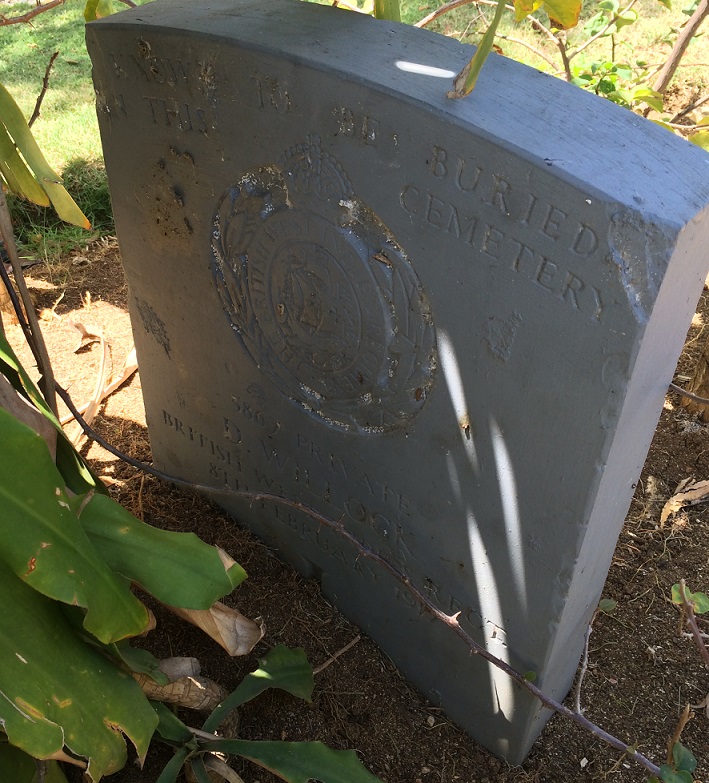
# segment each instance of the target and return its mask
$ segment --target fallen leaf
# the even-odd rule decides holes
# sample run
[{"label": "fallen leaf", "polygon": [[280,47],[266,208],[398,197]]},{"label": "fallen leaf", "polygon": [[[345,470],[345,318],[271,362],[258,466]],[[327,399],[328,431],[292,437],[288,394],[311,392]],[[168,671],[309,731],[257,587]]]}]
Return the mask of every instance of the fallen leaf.
[{"label": "fallen leaf", "polygon": [[263,636],[265,632],[264,623],[259,623],[244,616],[237,610],[217,601],[207,610],[193,610],[167,606],[171,611],[201,629],[228,652],[232,656],[239,656],[248,654]]},{"label": "fallen leaf", "polygon": [[80,322],[71,322],[71,324],[80,334],[78,345],[74,349],[74,353],[76,353],[83,348],[95,342],[99,342],[104,338],[100,330],[93,327],[88,327]]},{"label": "fallen leaf", "polygon": [[660,527],[662,528],[669,517],[685,506],[690,506],[705,502],[709,502],[709,480],[699,481],[693,481],[688,478],[680,482],[675,492],[665,504],[663,507],[660,518]]}]

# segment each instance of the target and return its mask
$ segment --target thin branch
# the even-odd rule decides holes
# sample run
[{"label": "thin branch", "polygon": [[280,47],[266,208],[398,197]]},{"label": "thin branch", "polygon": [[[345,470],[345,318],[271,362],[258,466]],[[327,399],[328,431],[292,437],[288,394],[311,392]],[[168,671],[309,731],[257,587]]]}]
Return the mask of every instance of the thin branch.
[{"label": "thin branch", "polygon": [[[425,27],[443,15],[466,4],[495,6],[499,4],[494,0],[451,0],[429,14],[414,25],[416,27]],[[542,22],[532,15],[525,17],[538,31],[543,33],[555,46],[559,50],[563,65],[563,71],[567,81],[571,81],[572,76],[566,55],[565,44],[556,37]],[[526,47],[553,67],[557,66],[550,58],[529,44],[502,34],[495,35],[504,40],[508,40]],[[515,13],[514,5],[505,4],[505,9]]]},{"label": "thin branch", "polygon": [[[443,15],[455,9],[464,5],[473,3],[476,4],[482,0],[450,0],[450,1],[441,6],[413,25],[415,27],[421,28],[425,27]],[[498,4],[491,0],[486,4],[494,5]],[[506,6],[507,9],[514,8],[511,6]]]},{"label": "thin branch", "polygon": [[584,648],[580,671],[575,691],[575,710],[579,715],[583,714],[583,710],[581,706],[581,693],[583,681],[588,667],[589,642],[592,631],[593,622],[595,618],[595,612],[593,617],[587,628],[584,643]]},{"label": "thin branch", "polygon": [[361,556],[373,561],[385,570],[408,591],[422,608],[453,631],[466,645],[472,654],[478,655],[502,671],[537,698],[545,707],[566,717],[611,746],[623,752],[653,774],[659,774],[659,767],[632,747],[604,730],[583,716],[546,695],[524,676],[476,642],[458,621],[459,612],[449,616],[438,608],[406,575],[347,530],[341,522],[330,519],[299,501],[268,493],[236,490],[190,482],[167,474],[153,467],[127,456],[108,443],[86,424],[65,390],[57,384],[57,392],[67,405],[88,436],[120,459],[139,469],[176,485],[207,493],[247,499],[253,503],[266,501],[293,508],[305,514],[322,525],[332,530],[351,543]]},{"label": "thin branch", "polygon": [[36,16],[57,6],[63,4],[66,0],[53,0],[43,5],[38,5],[33,9],[20,16],[12,17],[6,17],[0,14],[0,26],[5,26],[15,24],[27,23]]},{"label": "thin branch", "polygon": [[49,76],[54,63],[60,52],[56,51],[51,56],[45,72],[42,89],[38,97],[32,114],[28,122],[28,126],[31,127],[35,121],[39,118],[40,114],[41,105],[47,91],[49,84]]},{"label": "thin branch", "polygon": [[679,583],[680,587],[680,593],[683,603],[684,609],[686,613],[686,621],[691,630],[701,657],[706,666],[709,667],[709,649],[704,643],[702,639],[702,635],[697,623],[692,604],[687,599],[685,589],[686,585],[684,579],[681,579]]},{"label": "thin branch", "polygon": [[313,675],[318,674],[324,670],[341,656],[348,651],[361,640],[361,636],[358,635],[342,648],[336,652],[320,665],[313,669]]},{"label": "thin branch", "polygon": [[674,123],[695,109],[703,105],[709,101],[709,93],[691,103],[681,111],[671,118],[670,122]]},{"label": "thin branch", "polygon": [[669,388],[682,396],[687,398],[695,402],[702,404],[709,405],[709,399],[698,396],[678,386],[673,383],[670,383]]},{"label": "thin branch", "polygon": [[691,709],[689,704],[687,704],[684,709],[681,715],[672,737],[670,739],[667,744],[667,765],[672,765],[674,756],[673,751],[675,744],[680,741],[681,734],[689,721],[692,717]]},{"label": "thin branch", "polygon": [[623,9],[618,11],[603,29],[592,36],[580,46],[568,53],[568,59],[571,60],[597,40],[605,35],[612,26],[633,7],[637,0],[633,0]]},{"label": "thin branch", "polygon": [[525,41],[514,37],[503,34],[498,34],[496,37],[524,47],[543,60],[554,69],[556,69],[557,64],[544,53]]},{"label": "thin branch", "polygon": [[15,242],[11,219],[4,192],[0,186],[0,234],[3,238],[6,251],[9,256],[16,283],[22,299],[28,324],[28,328],[25,332],[39,369],[41,375],[40,386],[47,404],[53,412],[57,415],[57,407],[54,376],[50,360],[30,294],[25,282]]}]

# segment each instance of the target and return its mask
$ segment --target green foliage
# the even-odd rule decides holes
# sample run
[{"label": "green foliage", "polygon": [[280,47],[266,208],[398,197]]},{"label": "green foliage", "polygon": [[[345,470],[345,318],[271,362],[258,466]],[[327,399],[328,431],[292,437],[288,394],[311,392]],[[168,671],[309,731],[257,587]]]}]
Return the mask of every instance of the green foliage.
[{"label": "green foliage", "polygon": [[691,752],[679,742],[675,742],[672,749],[672,753],[673,759],[672,764],[666,764],[661,766],[659,779],[655,776],[651,777],[649,783],[659,783],[660,780],[666,783],[693,783],[693,774],[697,766],[697,760]]},{"label": "green foliage", "polygon": [[49,165],[43,155],[19,107],[6,88],[0,82],[0,186],[4,185],[10,191],[29,200],[47,207],[50,202],[61,219],[69,223],[85,228],[90,228],[90,224],[63,186],[62,181]]},{"label": "green foliage", "polygon": [[[125,640],[147,630],[150,620],[146,607],[130,592],[131,579],[169,605],[205,610],[243,580],[245,571],[217,550],[192,535],[155,530],[136,519],[106,495],[104,489],[72,447],[0,331],[0,372],[27,403],[34,403],[38,420],[48,419],[57,442],[55,461],[45,439],[0,406],[0,506],[0,590],[5,602],[0,618],[0,723],[11,745],[36,758],[85,758],[93,781],[122,767],[126,759],[125,735],[143,758],[160,719],[129,671],[146,672],[158,680],[157,663],[146,651],[133,650]],[[2,763],[22,764],[17,755],[2,745]]]},{"label": "green foliage", "polygon": [[91,233],[62,221],[51,208],[39,206],[19,197],[9,197],[8,202],[18,243],[24,256],[35,258],[50,259],[71,251],[92,239],[114,233],[115,229],[107,178],[103,161],[77,159],[70,162],[62,172],[62,178],[66,187],[79,207],[93,225]]},{"label": "green foliage", "polygon": [[[206,740],[203,735],[197,736],[164,706],[159,706],[158,711],[160,718],[157,733],[165,741],[176,747],[176,754],[159,777],[157,783],[174,783],[183,765],[189,763],[198,780],[206,779],[205,759],[212,753],[224,753],[241,756],[267,769],[289,783],[305,783],[313,779],[328,783],[382,783],[365,769],[353,751],[339,751],[331,749],[319,742],[254,741],[235,739],[222,739]],[[262,659],[257,670],[247,675],[235,691],[214,710],[202,727],[203,732],[213,732],[229,713],[268,689],[281,689],[299,698],[310,700],[314,684],[312,670],[302,649],[291,649],[277,645]]]},{"label": "green foliage", "polygon": [[[685,586],[685,594],[687,601],[692,607],[695,614],[701,614],[709,612],[709,598],[706,594],[701,592],[693,593]],[[679,606],[683,606],[680,584],[678,583],[672,586],[671,593],[671,597],[672,603]]]},{"label": "green foliage", "polygon": [[626,63],[610,61],[587,63],[581,63],[572,67],[573,83],[623,106],[630,109],[636,108],[639,103],[644,103],[661,112],[663,105],[663,100],[660,94],[646,86],[649,71],[639,62],[634,67]]}]

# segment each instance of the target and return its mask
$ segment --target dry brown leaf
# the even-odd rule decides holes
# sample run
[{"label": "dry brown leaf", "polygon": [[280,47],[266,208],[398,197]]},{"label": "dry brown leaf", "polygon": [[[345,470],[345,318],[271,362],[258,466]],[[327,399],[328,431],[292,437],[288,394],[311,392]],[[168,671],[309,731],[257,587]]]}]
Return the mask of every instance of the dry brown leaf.
[{"label": "dry brown leaf", "polygon": [[199,676],[201,672],[201,667],[198,659],[193,657],[177,656],[159,660],[159,668],[169,679],[171,683],[181,678],[190,676],[195,677]]},{"label": "dry brown leaf", "polygon": [[79,342],[73,350],[75,354],[82,348],[95,342],[99,342],[103,340],[103,336],[100,329],[91,326],[87,327],[82,322],[71,322],[71,324],[79,333]]},{"label": "dry brown leaf", "polygon": [[228,694],[226,690],[209,678],[192,676],[182,677],[163,686],[156,684],[149,676],[137,673],[132,674],[141,687],[146,696],[152,699],[201,711],[211,712]]},{"label": "dry brown leaf", "polygon": [[676,491],[664,505],[660,517],[660,527],[663,527],[668,518],[685,506],[695,505],[704,502],[709,502],[709,480],[699,481],[693,481],[689,479],[685,479],[678,486]]},{"label": "dry brown leaf", "polygon": [[216,602],[209,610],[193,610],[167,606],[171,611],[201,629],[228,652],[232,656],[242,656],[250,653],[253,648],[261,639],[266,631],[263,623],[259,623],[244,616],[237,610],[227,606],[220,602]]},{"label": "dry brown leaf", "polygon": [[[115,392],[119,388],[128,380],[129,380],[138,369],[135,347],[133,346],[125,358],[124,366],[120,374],[116,377],[103,389],[99,403]],[[63,426],[72,421],[74,417],[71,413],[60,420]],[[91,403],[87,402],[78,408],[80,414],[84,415]]]}]

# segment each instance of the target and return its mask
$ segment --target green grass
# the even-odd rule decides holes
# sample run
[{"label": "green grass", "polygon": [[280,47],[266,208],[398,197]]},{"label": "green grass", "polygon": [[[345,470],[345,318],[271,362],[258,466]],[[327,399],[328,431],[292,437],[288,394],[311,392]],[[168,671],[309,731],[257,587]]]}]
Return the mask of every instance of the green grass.
[{"label": "green grass", "polygon": [[[66,4],[35,17],[32,25],[18,24],[0,28],[0,79],[10,91],[28,119],[41,89],[44,74],[52,53],[58,50],[59,54],[51,73],[49,89],[43,101],[40,118],[33,124],[33,131],[47,159],[54,168],[61,171],[68,162],[74,159],[100,159],[101,148],[95,112],[90,60],[84,44],[83,4],[77,0],[69,0]],[[33,2],[3,6],[3,15],[9,17],[17,15],[33,7]]]},{"label": "green grass", "polygon": [[63,171],[64,185],[93,225],[90,232],[62,222],[51,208],[40,207],[16,197],[9,197],[9,206],[22,256],[49,262],[99,237],[112,233],[114,229],[110,198],[105,170],[102,161],[77,159],[66,166]]}]

